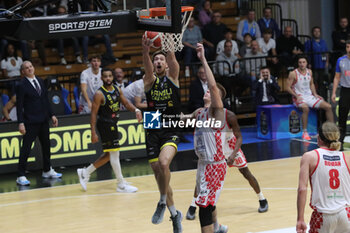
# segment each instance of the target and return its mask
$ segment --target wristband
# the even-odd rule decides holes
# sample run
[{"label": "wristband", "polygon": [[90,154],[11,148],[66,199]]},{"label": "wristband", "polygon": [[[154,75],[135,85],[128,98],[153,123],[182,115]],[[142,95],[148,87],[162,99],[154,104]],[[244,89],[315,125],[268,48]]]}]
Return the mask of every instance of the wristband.
[{"label": "wristband", "polygon": [[141,112],[141,110],[137,108],[135,108],[135,113],[140,112]]}]

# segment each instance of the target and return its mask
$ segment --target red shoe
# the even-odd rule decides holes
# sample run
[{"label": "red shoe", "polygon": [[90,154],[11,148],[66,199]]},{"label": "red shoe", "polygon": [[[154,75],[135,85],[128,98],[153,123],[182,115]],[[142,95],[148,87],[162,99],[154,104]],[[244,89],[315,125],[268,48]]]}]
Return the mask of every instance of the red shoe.
[{"label": "red shoe", "polygon": [[309,132],[304,131],[306,132],[303,132],[302,137],[302,139],[307,140],[311,140],[311,138],[308,133]]}]

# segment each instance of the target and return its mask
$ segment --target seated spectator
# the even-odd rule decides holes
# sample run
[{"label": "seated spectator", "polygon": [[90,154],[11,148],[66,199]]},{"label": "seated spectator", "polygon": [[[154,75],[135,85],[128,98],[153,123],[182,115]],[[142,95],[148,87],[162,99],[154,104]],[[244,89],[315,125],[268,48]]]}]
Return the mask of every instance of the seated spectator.
[{"label": "seated spectator", "polygon": [[251,51],[251,44],[252,40],[253,40],[251,35],[248,33],[247,32],[244,36],[244,44],[240,47],[239,52],[240,57],[244,57],[245,55]]},{"label": "seated spectator", "polygon": [[263,57],[264,55],[260,50],[258,42],[255,40],[253,40],[251,44],[251,51],[247,53],[244,57],[245,58],[254,58],[256,59],[250,59],[246,60],[245,65],[245,70],[247,74],[249,74],[250,77],[252,77],[252,81],[254,81],[256,80],[256,76],[260,73],[260,67],[265,66],[266,66],[266,60],[265,58],[255,58],[257,57]]},{"label": "seated spectator", "polygon": [[253,39],[251,47],[252,45],[251,51],[246,54],[244,58],[252,58],[245,61],[245,71],[247,76],[250,77],[251,83],[251,93],[254,97],[255,95],[255,91],[252,87],[254,86],[256,82],[256,78],[260,73],[260,67],[265,66],[266,66],[266,59],[264,58],[259,58],[257,57],[262,57],[265,55],[260,52],[258,41],[254,40]]},{"label": "seated spectator", "polygon": [[213,16],[212,21],[204,27],[202,32],[203,34],[203,42],[205,46],[205,50],[206,56],[209,61],[215,59],[216,49],[217,44],[222,40],[224,39],[224,35],[227,30],[228,30],[227,26],[223,23],[221,21],[221,13],[219,12],[214,12]]},{"label": "seated spectator", "polygon": [[252,36],[253,40],[261,37],[261,34],[259,26],[255,20],[255,11],[254,9],[250,9],[247,14],[246,19],[244,19],[239,22],[237,31],[236,35],[236,39],[241,42],[245,41],[244,40],[244,36],[247,32],[248,33]]},{"label": "seated spectator", "polygon": [[112,63],[116,62],[118,60],[114,57],[113,52],[111,45],[110,36],[106,34],[102,35],[90,36],[84,36],[82,39],[83,60],[84,63],[88,63],[88,46],[91,45],[95,45],[103,42],[106,48],[106,59]]},{"label": "seated spectator", "polygon": [[9,78],[20,77],[21,73],[20,70],[22,63],[23,63],[22,58],[17,55],[17,49],[13,44],[9,43],[6,48],[5,51],[4,57],[1,61],[1,67],[3,74],[4,78]]},{"label": "seated spectator", "polygon": [[[63,40],[65,39],[58,39],[57,42],[57,47],[58,53],[60,57],[60,62],[62,65],[66,65],[67,63],[66,59],[64,57],[64,42],[68,40],[69,39]],[[82,60],[80,56],[80,48],[78,39],[75,37],[71,37],[73,38],[70,38],[73,44],[74,55],[75,55],[77,64],[81,64],[82,62]],[[61,5],[57,9],[57,14],[60,15],[67,14],[67,12],[66,7]]]},{"label": "seated spectator", "polygon": [[303,53],[304,47],[302,44],[293,34],[292,28],[290,26],[286,26],[284,30],[284,34],[280,37],[277,40],[276,47],[277,53],[280,57],[280,60],[281,64],[287,67],[293,66],[294,60],[296,56],[297,55]]},{"label": "seated spectator", "polygon": [[17,50],[15,46],[13,44],[9,43],[6,48],[3,61],[2,59],[1,62],[1,67],[4,79],[13,79],[13,81],[7,81],[5,85],[9,92],[13,95],[15,92],[16,82],[16,78],[20,77],[21,73],[20,71],[22,63],[23,63],[22,58],[17,55]]},{"label": "seated spectator", "polygon": [[264,105],[275,104],[279,103],[277,96],[277,92],[281,89],[278,85],[277,80],[270,73],[270,71],[268,67],[261,67],[260,70],[259,80],[257,82],[255,86],[254,85],[256,95],[255,99],[256,101],[256,105]]},{"label": "seated spectator", "polygon": [[213,12],[211,8],[211,2],[208,0],[207,0],[203,3],[203,7],[199,12],[198,16],[199,24],[200,28],[202,28],[206,25],[212,21],[212,16]]},{"label": "seated spectator", "polygon": [[320,94],[323,98],[327,99],[327,95],[326,86],[328,83],[328,67],[329,61],[328,54],[328,50],[326,42],[321,37],[321,28],[317,26],[312,28],[312,39],[305,42],[304,47],[305,45],[305,53],[315,53],[308,56],[311,62],[311,68],[312,68],[315,87],[318,90],[320,90]]},{"label": "seated spectator", "polygon": [[238,46],[235,40],[233,40],[233,34],[232,30],[228,29],[225,34],[225,39],[221,41],[218,43],[216,51],[217,55],[224,51],[224,45],[226,41],[231,41],[232,45],[232,49],[231,51],[232,55],[236,56],[236,57],[240,58],[238,47]]},{"label": "seated spectator", "polygon": [[190,84],[189,101],[188,108],[189,108],[189,112],[192,112],[199,108],[204,106],[203,96],[207,91],[208,89],[207,78],[203,67],[201,66],[198,70],[197,74],[197,78]]},{"label": "seated spectator", "polygon": [[333,46],[332,65],[334,68],[336,65],[337,59],[345,54],[346,54],[346,41],[350,39],[350,29],[348,23],[348,19],[345,17],[341,17],[339,20],[339,27],[335,30],[333,31],[332,36]]},{"label": "seated spectator", "polygon": [[124,73],[123,69],[118,67],[114,69],[114,77],[115,75],[114,80],[115,83],[123,92],[125,88],[128,84],[128,83],[124,81],[125,74]]},{"label": "seated spectator", "polygon": [[[232,54],[232,44],[231,40],[227,40],[224,45],[224,51],[219,54],[216,59],[218,62],[216,65],[217,71],[222,78],[220,81],[226,88],[228,97],[229,96],[230,98],[233,92],[237,96],[241,96],[243,92],[246,88],[250,86],[250,80],[245,77],[245,76],[240,74],[240,63],[236,60],[239,58]],[[240,102],[236,99],[237,104]],[[221,61],[226,61],[224,62],[219,62]]]},{"label": "seated spectator", "polygon": [[341,55],[340,56],[346,53],[346,40],[349,40],[350,38],[350,29],[348,25],[348,21],[347,17],[341,17],[339,21],[339,28],[336,29],[332,34],[333,46],[333,50],[336,51],[340,51],[341,53]]},{"label": "seated spectator", "polygon": [[277,23],[272,17],[272,9],[269,7],[265,7],[263,10],[263,14],[264,16],[258,20],[258,24],[261,32],[263,32],[267,29],[271,29],[272,33],[272,37],[276,39],[276,38],[280,37],[281,33],[281,32]]},{"label": "seated spectator", "polygon": [[16,102],[16,95],[13,95],[9,101],[6,104],[3,108],[2,110],[3,116],[6,122],[7,121],[17,121],[17,117]]},{"label": "seated spectator", "polygon": [[267,59],[268,64],[274,65],[277,64],[278,60],[276,56],[277,56],[276,49],[276,43],[274,39],[272,37],[272,30],[268,28],[263,32],[263,36],[262,38],[258,38],[257,40],[262,53],[265,55],[263,56],[274,56],[276,57],[268,58]]},{"label": "seated spectator", "polygon": [[231,40],[229,40],[225,42],[224,47],[224,51],[223,51],[217,56],[216,61],[227,61],[224,63],[217,63],[217,70],[221,77],[222,76],[228,76],[233,73],[239,73],[239,62],[234,62],[239,58],[234,55],[232,55],[232,44]]},{"label": "seated spectator", "polygon": [[197,43],[202,43],[203,41],[202,34],[200,29],[196,24],[195,26],[195,21],[193,17],[192,16],[185,31],[184,32],[182,40],[184,47],[182,51],[184,62],[185,67],[186,65],[186,69],[188,69],[191,62],[192,63],[198,61],[197,56],[196,47]]},{"label": "seated spectator", "polygon": [[[147,107],[146,97],[145,95],[143,78],[135,81],[130,84],[124,89],[123,93],[127,100],[140,109],[146,109]],[[121,108],[124,109],[126,108]]]}]

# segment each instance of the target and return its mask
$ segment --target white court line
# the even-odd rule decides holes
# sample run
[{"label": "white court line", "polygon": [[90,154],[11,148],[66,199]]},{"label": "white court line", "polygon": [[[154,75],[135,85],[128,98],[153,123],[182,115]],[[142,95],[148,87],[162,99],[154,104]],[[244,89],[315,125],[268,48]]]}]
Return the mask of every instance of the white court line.
[{"label": "white court line", "polygon": [[317,142],[310,141],[301,139],[299,139],[293,138],[295,139],[290,139],[295,141],[306,142],[312,144],[316,144],[317,146]]},{"label": "white court line", "polygon": [[[149,191],[145,191],[137,192],[132,194],[128,193],[121,193],[115,192],[111,193],[93,194],[81,195],[71,196],[57,197],[47,198],[35,200],[26,201],[10,203],[2,204],[0,204],[0,208],[4,207],[29,204],[35,203],[39,203],[49,201],[63,200],[74,199],[90,197],[99,197],[110,196],[131,195],[139,195],[153,193],[157,193],[160,191],[156,190],[151,190]],[[289,191],[290,190],[295,191],[298,189],[296,188],[290,188],[286,187],[288,188],[264,188],[264,190],[280,190],[284,191],[285,190]],[[229,191],[234,191],[251,190],[251,188],[224,188],[224,190]],[[177,190],[172,190],[175,192],[193,192],[193,189],[175,189]]]},{"label": "white court line", "polygon": [[[21,192],[21,193],[49,189],[63,188],[67,186],[80,185],[79,183],[76,183],[74,184],[59,185],[57,186],[47,187],[37,188],[25,190],[21,190],[8,192],[0,193],[0,197],[2,195],[6,195],[11,194],[17,192]],[[281,160],[294,159],[299,157],[285,157],[287,158],[269,159],[271,160],[258,161],[248,162],[248,165],[251,164],[267,162],[272,161]],[[115,180],[115,178],[111,179],[95,181],[88,182],[91,183],[97,183],[110,182],[111,180]],[[129,177],[125,178],[127,180],[131,178],[145,177],[150,176],[154,176],[154,173],[146,175]],[[170,173],[185,172],[191,172],[196,170],[198,169],[189,169],[187,170],[177,171],[173,171]],[[63,171],[62,171],[63,173],[65,172]]]}]

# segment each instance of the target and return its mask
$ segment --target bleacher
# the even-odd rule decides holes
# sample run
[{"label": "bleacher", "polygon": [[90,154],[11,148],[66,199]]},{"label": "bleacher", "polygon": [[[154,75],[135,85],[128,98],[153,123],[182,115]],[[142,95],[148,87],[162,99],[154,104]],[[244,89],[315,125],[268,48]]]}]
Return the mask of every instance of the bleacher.
[{"label": "bleacher", "polygon": [[[72,47],[65,47],[65,58],[69,65],[60,65],[60,58],[56,49],[54,48],[46,48],[45,50],[47,63],[50,65],[45,66],[35,65],[37,75],[43,78],[53,75],[57,76],[59,80],[69,92],[69,100],[72,106],[73,112],[75,111],[73,92],[73,88],[77,85],[81,71],[87,68],[87,64],[75,64],[75,56]],[[126,73],[126,77],[130,77],[133,69],[139,69],[143,67],[142,56],[142,50],[141,39],[144,31],[139,31],[135,32],[118,34],[111,38],[113,53],[118,60],[113,64],[107,65],[111,68],[119,67],[124,69]],[[239,15],[240,8],[238,9],[236,1],[216,1],[211,3],[213,11],[219,11],[222,15],[222,22],[228,26],[234,33],[234,37],[239,22],[243,17]],[[187,104],[189,97],[189,89],[191,81],[195,79],[196,74],[192,73],[190,77],[185,77],[183,68],[180,72],[181,98],[182,103]],[[97,45],[88,47],[88,52],[89,56],[96,55],[102,55],[105,51],[105,47],[102,43]],[[247,112],[243,112],[241,117],[254,117],[255,113],[250,110]],[[284,93],[285,79],[283,78],[278,79],[279,84],[282,88],[282,96]],[[33,50],[32,57],[34,61],[38,61],[39,59],[37,50]],[[283,18],[279,19],[282,23],[291,23]],[[297,30],[297,25],[293,27]]]}]

